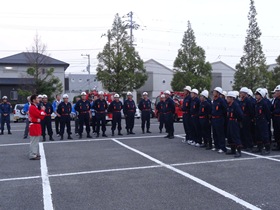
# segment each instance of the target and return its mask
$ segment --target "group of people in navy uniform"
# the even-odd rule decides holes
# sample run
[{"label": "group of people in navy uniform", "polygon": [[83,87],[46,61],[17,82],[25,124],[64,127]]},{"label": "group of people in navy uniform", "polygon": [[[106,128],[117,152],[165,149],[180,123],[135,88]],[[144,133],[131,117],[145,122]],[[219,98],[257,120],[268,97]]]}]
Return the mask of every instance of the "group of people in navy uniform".
[{"label": "group of people in navy uniform", "polygon": [[[272,120],[274,138],[277,145],[273,150],[280,150],[280,84],[273,90],[273,100],[268,100],[268,91],[264,88],[258,88],[254,93],[246,87],[242,87],[239,92],[234,91],[224,92],[221,87],[216,87],[213,92],[213,100],[211,101],[207,90],[202,91],[199,96],[198,89],[193,89],[189,86],[184,87],[184,92],[185,96],[182,104],[180,107],[183,113],[183,124],[186,136],[183,142],[198,147],[204,147],[208,150],[216,151],[219,153],[225,153],[237,157],[241,157],[241,149],[250,152],[266,155],[270,154],[272,138],[271,125]],[[168,96],[170,96],[170,91],[165,91],[161,97],[161,101],[157,104],[157,108],[159,115],[160,127],[160,132],[162,132],[163,124],[165,123],[168,138],[174,138],[172,129],[174,129],[170,122],[174,111],[174,103],[167,102]]]}]

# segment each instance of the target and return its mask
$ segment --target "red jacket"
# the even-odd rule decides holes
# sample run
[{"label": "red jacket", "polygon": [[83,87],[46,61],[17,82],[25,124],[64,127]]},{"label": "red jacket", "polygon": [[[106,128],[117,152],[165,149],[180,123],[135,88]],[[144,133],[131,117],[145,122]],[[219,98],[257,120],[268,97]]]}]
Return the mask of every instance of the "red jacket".
[{"label": "red jacket", "polygon": [[29,135],[32,136],[40,136],[42,135],[41,124],[40,125],[41,120],[43,120],[46,114],[44,111],[40,110],[33,104],[31,104],[29,108],[29,123],[30,121],[29,128]]}]

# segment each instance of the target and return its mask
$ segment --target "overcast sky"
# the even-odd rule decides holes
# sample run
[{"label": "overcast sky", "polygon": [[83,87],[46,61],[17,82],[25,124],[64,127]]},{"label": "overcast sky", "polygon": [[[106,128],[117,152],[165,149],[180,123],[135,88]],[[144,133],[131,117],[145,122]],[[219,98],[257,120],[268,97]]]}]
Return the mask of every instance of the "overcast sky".
[{"label": "overcast sky", "polygon": [[[67,73],[82,73],[87,64],[87,59],[81,56],[82,53],[91,55],[91,73],[95,72],[97,61],[96,57],[106,42],[106,37],[100,38],[111,27],[115,13],[124,15],[133,10],[135,21],[141,26],[139,30],[134,31],[136,48],[143,60],[154,59],[172,69],[174,60],[181,43],[184,32],[187,28],[187,21],[190,20],[197,39],[197,44],[205,48],[208,62],[222,61],[233,67],[238,63],[242,54],[248,22],[249,0],[163,0],[159,1],[145,0],[102,0],[98,1],[94,0],[51,0],[47,1],[35,0],[25,0],[1,1],[0,24],[0,58],[25,51],[32,46],[33,39],[37,31],[43,41],[47,46],[48,52],[52,57],[70,63]],[[267,57],[267,64],[275,63],[275,59],[280,55],[280,29],[279,25],[280,15],[279,11],[280,5],[280,0],[256,0],[257,18],[262,34],[262,42],[264,51]]]}]

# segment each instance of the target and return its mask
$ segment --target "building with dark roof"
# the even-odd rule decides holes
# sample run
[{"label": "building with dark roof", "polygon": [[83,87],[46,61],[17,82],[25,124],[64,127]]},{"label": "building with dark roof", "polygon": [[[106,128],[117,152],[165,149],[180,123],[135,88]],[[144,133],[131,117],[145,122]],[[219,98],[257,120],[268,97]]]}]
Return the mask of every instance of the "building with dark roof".
[{"label": "building with dark roof", "polygon": [[69,64],[64,62],[42,54],[30,52],[23,52],[17,54],[6,57],[0,59],[0,97],[6,95],[12,103],[18,103],[25,102],[25,99],[21,98],[18,94],[18,89],[32,89],[32,86],[34,83],[33,79],[27,73],[27,69],[37,63],[42,70],[44,75],[44,69],[54,68],[54,76],[58,77],[62,83],[64,89],[65,83],[65,71],[69,66]]}]

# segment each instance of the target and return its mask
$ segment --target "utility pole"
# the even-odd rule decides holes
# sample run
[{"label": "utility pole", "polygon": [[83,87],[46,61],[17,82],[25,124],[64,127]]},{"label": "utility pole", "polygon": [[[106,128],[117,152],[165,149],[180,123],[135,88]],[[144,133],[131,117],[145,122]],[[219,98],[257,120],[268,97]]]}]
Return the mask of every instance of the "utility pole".
[{"label": "utility pole", "polygon": [[140,26],[141,25],[136,24],[133,20],[133,13],[132,11],[128,13],[127,16],[127,17],[130,19],[126,21],[130,23],[127,24],[129,24],[130,32],[130,47],[134,46],[133,45],[133,40],[134,42],[133,37],[133,29],[137,30]]},{"label": "utility pole", "polygon": [[91,77],[90,72],[91,74],[90,67],[91,67],[90,64],[90,54],[81,54],[81,56],[89,58],[88,59],[88,64],[86,68],[86,70],[89,74],[88,87],[90,89],[88,89],[90,93],[91,89],[90,88],[91,84],[90,79],[91,81]]}]

